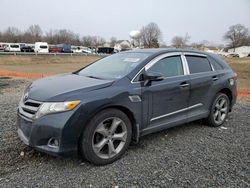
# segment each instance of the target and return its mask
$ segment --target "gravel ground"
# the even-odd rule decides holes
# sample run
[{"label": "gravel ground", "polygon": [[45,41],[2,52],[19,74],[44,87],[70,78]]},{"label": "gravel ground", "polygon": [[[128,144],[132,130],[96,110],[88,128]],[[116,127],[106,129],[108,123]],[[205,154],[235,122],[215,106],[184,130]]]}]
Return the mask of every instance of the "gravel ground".
[{"label": "gravel ground", "polygon": [[25,86],[31,82],[29,80],[7,79],[0,79],[0,187],[97,187],[101,186],[108,187],[114,186],[128,187],[132,186],[137,187],[244,187],[250,187],[250,105],[242,103],[237,104],[224,126],[219,128],[213,128],[205,126],[199,121],[166,130],[162,132],[149,135],[142,138],[137,146],[131,146],[123,158],[112,164],[100,167],[94,166],[76,157],[64,159],[50,156],[38,152],[24,145],[18,138],[16,132],[16,108],[22,92]]}]

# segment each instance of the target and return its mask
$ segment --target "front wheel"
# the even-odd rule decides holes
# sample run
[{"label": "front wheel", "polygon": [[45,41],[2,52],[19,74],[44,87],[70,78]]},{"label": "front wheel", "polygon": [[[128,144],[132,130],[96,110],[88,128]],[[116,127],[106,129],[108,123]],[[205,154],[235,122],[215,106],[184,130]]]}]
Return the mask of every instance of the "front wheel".
[{"label": "front wheel", "polygon": [[132,134],[131,123],[127,115],[120,111],[115,109],[108,109],[98,113],[95,117],[94,116],[86,127],[82,135],[81,144],[80,148],[83,157],[87,160],[94,164],[99,165],[103,165],[111,163],[120,158],[124,154],[130,143]]},{"label": "front wheel", "polygon": [[230,104],[228,96],[222,93],[218,93],[215,98],[215,99],[212,104],[210,111],[210,113],[207,119],[206,120],[207,124],[210,126],[216,127],[222,125],[225,121],[228,115],[229,109]]}]

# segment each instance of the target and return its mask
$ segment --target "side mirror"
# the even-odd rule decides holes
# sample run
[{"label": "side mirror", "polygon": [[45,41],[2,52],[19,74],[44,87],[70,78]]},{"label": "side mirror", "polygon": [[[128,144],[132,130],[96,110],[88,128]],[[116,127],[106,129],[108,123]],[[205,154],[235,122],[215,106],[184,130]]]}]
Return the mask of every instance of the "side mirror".
[{"label": "side mirror", "polygon": [[141,79],[142,80],[144,81],[144,86],[146,86],[150,85],[152,81],[160,81],[164,79],[164,76],[162,74],[155,72],[145,72],[140,76],[142,76]]}]

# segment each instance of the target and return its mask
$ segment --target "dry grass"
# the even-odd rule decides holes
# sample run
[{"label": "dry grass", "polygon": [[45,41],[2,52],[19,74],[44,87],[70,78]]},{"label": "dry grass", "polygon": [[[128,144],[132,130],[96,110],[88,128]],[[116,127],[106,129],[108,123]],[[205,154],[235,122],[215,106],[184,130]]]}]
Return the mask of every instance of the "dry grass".
[{"label": "dry grass", "polygon": [[13,56],[0,56],[0,70],[16,71],[21,72],[39,73],[44,74],[56,74],[60,73],[71,72],[79,69],[100,58],[100,56],[67,56],[69,55],[61,56],[15,56],[11,55]]},{"label": "dry grass", "polygon": [[225,59],[236,73],[237,73],[238,77],[238,82],[237,82],[239,87],[242,88],[250,88],[250,58],[227,58]]}]

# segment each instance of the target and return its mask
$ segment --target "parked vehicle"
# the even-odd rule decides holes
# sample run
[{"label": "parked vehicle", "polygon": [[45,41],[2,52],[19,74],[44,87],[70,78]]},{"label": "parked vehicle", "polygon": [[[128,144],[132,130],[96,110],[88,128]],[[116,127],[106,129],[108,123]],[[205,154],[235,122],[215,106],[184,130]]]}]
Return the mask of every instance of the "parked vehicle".
[{"label": "parked vehicle", "polygon": [[71,46],[71,51],[74,53],[82,53],[82,47],[80,46]]},{"label": "parked vehicle", "polygon": [[34,47],[25,45],[26,46],[22,46],[21,48],[21,52],[34,52]]},{"label": "parked vehicle", "polygon": [[236,100],[237,95],[236,84],[236,75],[226,62],[214,54],[198,51],[171,49],[147,49],[123,52],[103,58],[84,68],[70,74],[66,74],[50,77],[35,81],[26,89],[18,107],[18,134],[22,141],[40,151],[55,155],[64,156],[79,152],[83,158],[95,164],[100,165],[111,163],[121,157],[128,147],[131,141],[137,142],[141,136],[199,119],[205,119],[208,125],[216,127],[224,123]]},{"label": "parked vehicle", "polygon": [[91,54],[92,52],[92,50],[91,49],[87,47],[83,47],[82,49],[82,53]]},{"label": "parked vehicle", "polygon": [[0,43],[0,51],[4,51],[5,45],[7,44],[3,43]]},{"label": "parked vehicle", "polygon": [[71,49],[71,45],[69,44],[59,44],[55,46],[62,48],[61,49],[63,50],[60,52],[65,53],[73,53]]},{"label": "parked vehicle", "polygon": [[239,54],[235,53],[229,53],[228,52],[227,57],[238,57],[239,59]]},{"label": "parked vehicle", "polygon": [[11,43],[9,44],[5,44],[4,51],[7,52],[20,52],[21,50],[20,49],[20,45],[15,43]]},{"label": "parked vehicle", "polygon": [[112,54],[114,53],[114,48],[108,47],[98,47],[97,52],[98,53]]},{"label": "parked vehicle", "polygon": [[36,53],[48,53],[49,52],[48,47],[48,43],[46,42],[36,42],[35,45],[35,49],[34,49]]},{"label": "parked vehicle", "polygon": [[71,49],[72,53],[92,53],[92,50],[90,48],[81,46],[71,46]]},{"label": "parked vehicle", "polygon": [[61,53],[62,52],[62,48],[54,45],[55,46],[49,46],[49,52],[52,53]]}]

